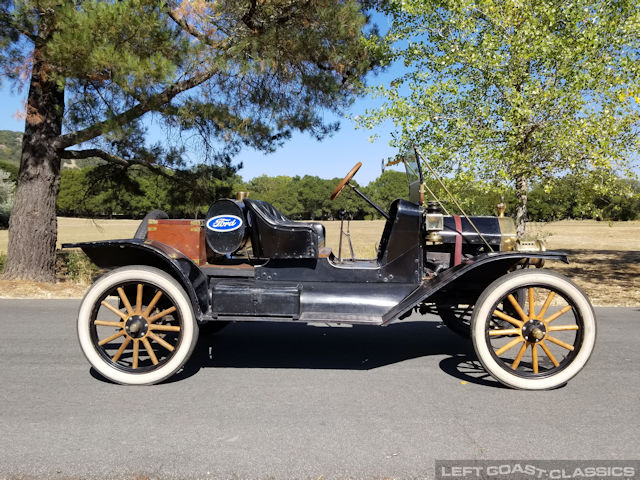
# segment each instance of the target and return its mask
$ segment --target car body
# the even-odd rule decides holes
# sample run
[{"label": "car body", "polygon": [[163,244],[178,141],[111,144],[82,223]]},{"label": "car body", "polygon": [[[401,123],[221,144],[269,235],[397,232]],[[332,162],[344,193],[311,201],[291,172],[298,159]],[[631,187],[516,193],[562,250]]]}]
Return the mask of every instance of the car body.
[{"label": "car body", "polygon": [[[471,337],[481,363],[496,379],[514,388],[535,389],[553,388],[571,379],[585,365],[595,342],[595,314],[585,294],[569,280],[545,269],[536,269],[546,261],[568,261],[565,254],[519,244],[512,219],[505,217],[471,217],[443,214],[437,202],[422,203],[422,168],[417,155],[405,159],[411,199],[396,199],[386,213],[374,205],[387,219],[375,259],[342,258],[325,246],[325,230],[321,223],[291,221],[270,204],[249,198],[220,200],[211,205],[205,221],[153,218],[144,220],[148,233],[142,238],[69,244],[64,247],[81,248],[97,266],[110,270],[92,286],[83,301],[77,323],[82,349],[93,366],[106,377],[123,384],[159,383],[175,373],[189,358],[200,331],[217,330],[231,321],[257,321],[384,326],[403,321],[413,312],[436,311],[455,332]],[[359,167],[358,163],[333,192],[332,200],[347,186],[372,203],[349,182]],[[572,320],[555,329],[559,317]]]}]

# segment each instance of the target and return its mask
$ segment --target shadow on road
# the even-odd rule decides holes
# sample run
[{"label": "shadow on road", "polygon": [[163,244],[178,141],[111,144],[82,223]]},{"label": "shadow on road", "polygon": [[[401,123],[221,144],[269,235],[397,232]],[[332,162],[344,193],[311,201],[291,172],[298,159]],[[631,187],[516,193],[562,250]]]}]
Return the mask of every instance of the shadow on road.
[{"label": "shadow on road", "polygon": [[[471,342],[452,333],[439,322],[411,322],[395,324],[387,327],[359,326],[340,328],[311,327],[306,325],[283,323],[240,322],[231,324],[219,333],[212,335],[201,335],[191,358],[180,372],[164,383],[171,383],[183,380],[196,374],[201,368],[247,368],[369,370],[412,359],[435,355],[448,355],[438,364],[442,371],[458,379],[487,386],[501,387],[484,370],[477,360]],[[107,382],[101,375],[92,369],[91,373],[94,378]]]},{"label": "shadow on road", "polygon": [[[236,368],[272,368],[368,370],[420,357],[445,354],[454,356],[444,360],[439,365],[446,373],[470,382],[499,385],[492,380],[487,380],[470,371],[464,362],[474,362],[476,357],[470,342],[453,334],[439,322],[406,322],[385,327],[355,326],[348,328],[326,328],[284,323],[233,323],[217,334],[201,337],[192,357],[183,370],[169,381],[176,381],[194,375],[201,368],[213,367]],[[458,370],[450,360],[455,360],[462,367]],[[487,376],[480,365],[480,374]]]}]

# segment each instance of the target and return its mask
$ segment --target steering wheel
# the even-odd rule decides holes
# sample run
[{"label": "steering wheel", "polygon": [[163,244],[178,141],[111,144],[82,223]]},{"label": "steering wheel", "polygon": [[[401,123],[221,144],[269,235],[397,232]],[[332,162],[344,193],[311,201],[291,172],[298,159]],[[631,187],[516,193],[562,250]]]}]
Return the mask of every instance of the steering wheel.
[{"label": "steering wheel", "polygon": [[330,200],[335,200],[340,194],[346,185],[353,177],[362,165],[359,161],[349,172],[344,178],[338,185],[330,196]]}]

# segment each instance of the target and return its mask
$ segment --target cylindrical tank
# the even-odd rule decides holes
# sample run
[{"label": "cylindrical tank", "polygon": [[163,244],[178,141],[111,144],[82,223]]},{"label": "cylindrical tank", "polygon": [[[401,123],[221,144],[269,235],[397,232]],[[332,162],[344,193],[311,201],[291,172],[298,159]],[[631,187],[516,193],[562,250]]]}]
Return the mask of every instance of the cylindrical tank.
[{"label": "cylindrical tank", "polygon": [[215,253],[224,255],[233,253],[240,249],[245,243],[248,232],[246,226],[246,217],[244,213],[245,208],[243,202],[229,199],[223,199],[215,202],[208,210],[205,224],[206,240],[209,247]]}]

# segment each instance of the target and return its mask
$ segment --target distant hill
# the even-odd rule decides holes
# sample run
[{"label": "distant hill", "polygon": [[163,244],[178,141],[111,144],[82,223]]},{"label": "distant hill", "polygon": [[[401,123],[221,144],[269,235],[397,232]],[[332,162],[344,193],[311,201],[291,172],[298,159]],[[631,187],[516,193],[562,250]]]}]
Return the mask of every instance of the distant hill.
[{"label": "distant hill", "polygon": [[[0,169],[7,171],[11,174],[11,178],[15,180],[19,167],[23,133],[19,132],[4,130],[0,130]],[[101,163],[103,160],[91,158],[92,159],[70,160],[64,160],[63,168],[70,169],[82,168],[90,166],[95,166]]]}]

